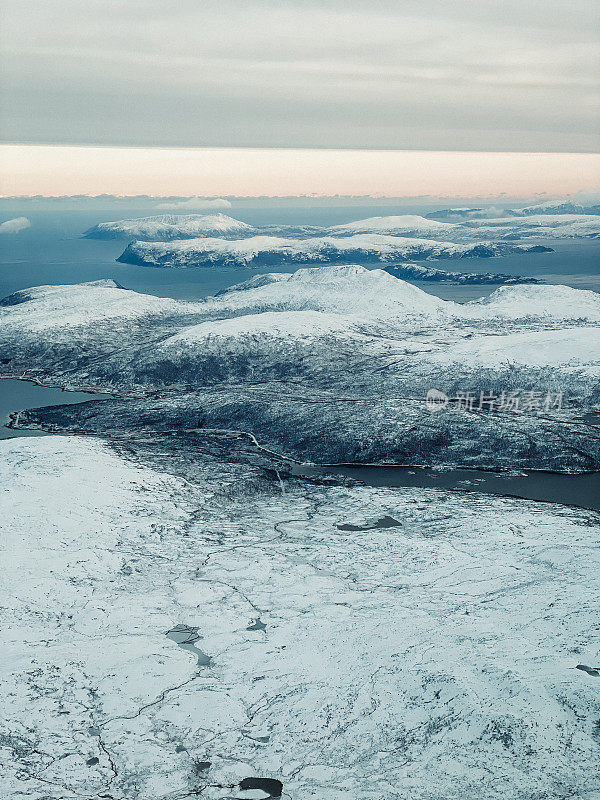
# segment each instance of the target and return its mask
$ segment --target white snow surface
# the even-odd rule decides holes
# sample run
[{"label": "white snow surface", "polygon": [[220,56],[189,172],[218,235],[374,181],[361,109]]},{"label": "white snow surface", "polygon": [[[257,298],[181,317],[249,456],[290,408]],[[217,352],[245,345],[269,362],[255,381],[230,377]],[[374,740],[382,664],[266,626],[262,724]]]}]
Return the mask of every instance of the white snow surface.
[{"label": "white snow surface", "polygon": [[244,309],[288,311],[297,310],[313,310],[327,313],[357,316],[367,320],[373,319],[410,317],[421,315],[452,315],[457,313],[458,307],[455,303],[442,300],[405,281],[398,279],[381,269],[370,270],[358,265],[319,267],[300,269],[293,273],[272,273],[255,277],[243,283],[232,287],[206,304],[214,304],[215,309],[239,310]]},{"label": "white snow surface", "polygon": [[547,214],[529,215],[525,217],[516,217],[512,216],[488,218],[480,220],[468,220],[460,225],[470,228],[478,228],[482,226],[509,226],[517,228],[523,228],[541,226],[547,228],[554,227],[558,228],[572,225],[574,223],[586,223],[600,225],[600,215],[594,215],[571,213],[573,214],[564,213],[566,214]]},{"label": "white snow surface", "polygon": [[580,373],[584,371],[588,374],[600,377],[600,355],[599,350],[600,326],[579,326],[574,328],[550,332],[546,330],[527,331],[500,335],[486,335],[479,337],[475,348],[473,341],[469,339],[453,343],[433,354],[428,354],[427,358],[430,363],[438,363],[446,365],[453,363],[473,367],[477,366],[494,369],[513,364],[537,367],[557,367]]},{"label": "white snow surface", "polygon": [[[12,328],[37,335],[45,331],[89,328],[92,337],[94,324],[119,320],[123,323],[168,318],[198,317],[180,325],[205,324],[204,317],[224,319],[236,315],[239,321],[227,323],[221,330],[244,332],[243,315],[261,315],[265,312],[315,311],[370,323],[380,322],[395,328],[414,325],[415,318],[432,325],[443,324],[455,326],[462,320],[513,320],[534,318],[556,323],[566,320],[600,322],[600,296],[595,292],[554,285],[525,285],[500,287],[486,298],[464,304],[443,300],[381,270],[352,265],[300,269],[293,273],[273,273],[257,276],[218,295],[199,302],[184,302],[142,294],[121,288],[111,280],[71,285],[34,287],[15,294],[15,304],[0,306],[0,318],[7,336]],[[271,324],[274,331],[281,320],[275,315],[260,318],[264,331]],[[289,335],[295,330],[300,336],[306,324],[295,325],[289,317],[285,326]],[[319,316],[320,324],[330,329],[334,322]]]},{"label": "white snow surface", "polygon": [[535,204],[514,209],[510,209],[513,213],[529,215],[539,213],[580,213],[585,211],[585,209],[596,209],[600,207],[600,191],[596,189],[578,192],[574,197],[556,200],[550,200]]},{"label": "white snow surface", "polygon": [[534,214],[521,217],[510,217],[492,218],[474,221],[470,220],[457,227],[458,231],[470,231],[475,237],[507,237],[517,234],[523,237],[548,238],[596,238],[600,236],[600,215],[582,214]]},{"label": "white snow surface", "polygon": [[25,301],[17,304],[0,307],[0,319],[6,324],[17,327],[24,327],[31,331],[41,331],[53,329],[80,327],[117,318],[134,320],[152,314],[176,313],[185,309],[185,304],[171,299],[142,294],[121,288],[113,280],[100,280],[92,282],[70,285],[51,285],[35,287],[14,294],[24,296]]},{"label": "white snow surface", "polygon": [[368,233],[390,234],[404,237],[412,235],[418,237],[430,235],[437,239],[444,237],[452,241],[464,242],[465,238],[486,240],[509,237],[515,235],[554,238],[580,238],[600,236],[600,216],[587,214],[529,214],[525,216],[481,217],[469,218],[455,222],[441,222],[413,215],[377,217],[363,219],[330,228],[330,232],[335,234]]},{"label": "white snow surface", "polygon": [[307,310],[308,311],[266,312],[221,320],[209,321],[185,328],[182,332],[168,339],[159,345],[160,349],[183,343],[201,344],[208,345],[210,340],[227,340],[242,337],[257,339],[264,337],[273,338],[277,340],[288,338],[299,340],[305,338],[309,339],[336,334],[349,335],[352,331],[352,325],[339,315],[321,313],[317,311]]},{"label": "white snow surface", "polygon": [[564,319],[596,321],[600,321],[600,294],[589,290],[582,290],[560,285],[522,285],[518,286],[502,286],[488,296],[466,304],[462,307],[466,316],[472,315],[476,317],[518,318],[537,317],[558,320]]},{"label": "white snow surface", "polygon": [[[108,796],[138,800],[173,800],[199,794],[208,800],[246,796],[237,787],[243,778],[258,776],[282,781],[284,797],[365,800],[393,797],[417,800],[519,800],[571,797],[593,800],[600,789],[597,732],[597,678],[576,666],[597,667],[598,515],[549,504],[416,489],[385,490],[362,487],[310,487],[223,504],[217,483],[195,484],[124,460],[100,440],[50,436],[0,442],[0,519],[3,549],[0,600],[3,633],[0,795],[14,799]],[[205,666],[165,635],[178,624],[199,632],[195,646],[211,659]],[[369,522],[387,515],[400,523],[392,528],[373,530]],[[349,521],[372,529],[347,531],[337,527]]]}]

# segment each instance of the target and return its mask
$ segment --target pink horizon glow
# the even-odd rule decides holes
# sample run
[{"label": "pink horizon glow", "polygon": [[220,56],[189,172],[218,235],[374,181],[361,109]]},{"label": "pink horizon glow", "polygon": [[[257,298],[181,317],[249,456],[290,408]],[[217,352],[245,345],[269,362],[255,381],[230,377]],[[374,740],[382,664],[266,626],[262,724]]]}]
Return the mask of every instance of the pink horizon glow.
[{"label": "pink horizon glow", "polygon": [[2,168],[2,195],[60,195],[83,194],[147,195],[252,196],[332,195],[431,196],[463,197],[508,195],[525,197],[540,194],[560,196],[600,186],[600,155],[584,153],[506,153],[419,151],[226,148],[135,148],[35,145],[0,145]]}]

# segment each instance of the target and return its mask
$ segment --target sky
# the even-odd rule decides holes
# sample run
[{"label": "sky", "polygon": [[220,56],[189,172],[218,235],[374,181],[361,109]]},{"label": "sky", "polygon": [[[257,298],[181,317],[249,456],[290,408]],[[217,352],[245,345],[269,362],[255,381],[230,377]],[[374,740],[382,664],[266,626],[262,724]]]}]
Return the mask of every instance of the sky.
[{"label": "sky", "polygon": [[[500,181],[494,194],[577,191],[590,185],[589,169],[595,170],[595,186],[600,184],[597,163],[565,159],[504,161],[502,170],[495,155],[482,160],[480,152],[595,153],[599,145],[600,4],[594,0],[117,0],[3,0],[0,51],[4,78],[0,92],[0,142],[39,145],[38,152],[3,148],[2,157],[9,160],[2,194],[100,192],[170,194],[288,194],[294,185],[305,192],[352,193],[360,175],[365,180],[356,193],[445,193],[449,179],[455,180],[453,195],[472,195],[472,170],[479,170],[480,195],[492,179]],[[381,156],[380,151],[449,151],[446,161],[435,155],[418,162],[422,175],[413,175],[414,157]],[[211,165],[198,149],[187,163],[188,177],[174,148],[248,148],[235,157],[232,150],[215,150]],[[370,176],[356,155],[318,156],[322,150],[373,150]],[[474,153],[462,172],[454,150]],[[273,152],[287,147],[286,166]],[[307,162],[299,148],[315,149]],[[221,185],[215,185],[214,172],[221,169]],[[131,172],[133,163],[147,175]],[[95,146],[86,152],[72,145]],[[54,172],[53,190],[45,187]],[[164,148],[150,156],[146,148]],[[241,168],[247,175],[230,174]]]},{"label": "sky", "polygon": [[600,187],[600,154],[494,153],[476,152],[247,148],[138,148],[0,145],[0,159],[3,175],[0,195],[61,195],[84,194],[213,196],[368,195],[395,197],[497,197],[504,194],[514,197],[534,197],[539,194],[558,197]]},{"label": "sky", "polygon": [[591,152],[598,148],[599,7],[596,0],[143,0],[4,0],[0,43],[5,78],[2,96],[3,142],[158,146],[332,147],[496,151]]}]

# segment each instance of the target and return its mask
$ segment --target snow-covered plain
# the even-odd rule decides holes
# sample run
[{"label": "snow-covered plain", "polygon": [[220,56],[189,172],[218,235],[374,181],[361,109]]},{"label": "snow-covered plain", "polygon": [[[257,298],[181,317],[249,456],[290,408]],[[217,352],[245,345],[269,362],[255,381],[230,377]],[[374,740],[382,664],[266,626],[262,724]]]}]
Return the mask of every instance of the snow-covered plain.
[{"label": "snow-covered plain", "polygon": [[[126,458],[100,440],[63,436],[2,441],[0,467],[3,568],[0,586],[3,630],[2,796],[15,800],[108,797],[118,800],[180,800],[194,796],[222,800],[276,797],[343,800],[485,800],[594,799],[600,790],[598,753],[597,514],[553,505],[430,490],[321,486],[289,481],[249,494],[252,470],[228,483],[220,478],[224,466],[208,451],[178,451],[180,477],[160,458],[165,446],[157,443],[158,472],[145,465],[132,446]],[[190,642],[184,649],[167,632],[187,630]]]}]

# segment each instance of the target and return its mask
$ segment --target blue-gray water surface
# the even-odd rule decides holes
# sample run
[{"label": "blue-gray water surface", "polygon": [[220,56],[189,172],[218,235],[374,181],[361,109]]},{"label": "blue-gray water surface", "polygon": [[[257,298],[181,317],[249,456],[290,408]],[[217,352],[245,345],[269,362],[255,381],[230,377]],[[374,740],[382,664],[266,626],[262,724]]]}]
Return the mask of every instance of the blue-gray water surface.
[{"label": "blue-gray water surface", "polygon": [[30,408],[38,408],[58,405],[73,404],[105,398],[109,395],[67,391],[38,385],[28,381],[3,378],[0,381],[0,439],[12,438],[16,436],[35,436],[44,435],[42,431],[37,430],[13,429],[6,427],[11,414]]},{"label": "blue-gray water surface", "polygon": [[[128,217],[146,216],[155,213],[147,209],[119,208],[108,211],[33,211],[29,208],[16,206],[9,212],[4,209],[1,220],[23,215],[31,220],[32,226],[18,234],[0,236],[0,297],[31,286],[51,284],[67,284],[112,278],[128,289],[159,296],[193,300],[207,296],[260,272],[274,271],[273,268],[255,269],[216,267],[184,270],[155,268],[116,263],[116,259],[125,247],[127,241],[82,239],[83,231],[99,222]],[[533,254],[516,254],[490,259],[441,260],[416,262],[443,269],[465,272],[499,272],[537,277],[552,283],[563,283],[576,288],[600,290],[600,240],[558,240],[547,242],[556,252]],[[280,208],[230,209],[229,215],[256,226],[285,224],[304,225],[325,225],[340,224],[365,217],[408,212],[394,207],[346,207],[281,209]],[[465,301],[489,294],[495,286],[461,286],[414,282],[426,291],[446,299]],[[277,271],[293,271],[298,266],[291,266]]]}]

